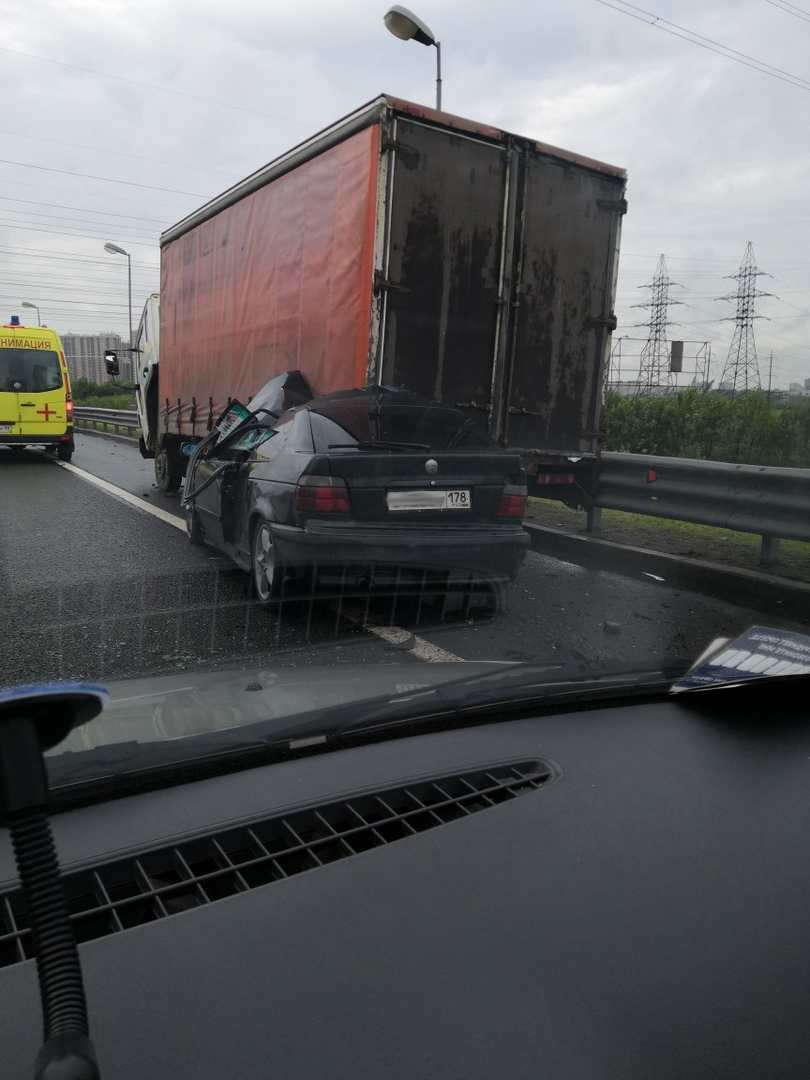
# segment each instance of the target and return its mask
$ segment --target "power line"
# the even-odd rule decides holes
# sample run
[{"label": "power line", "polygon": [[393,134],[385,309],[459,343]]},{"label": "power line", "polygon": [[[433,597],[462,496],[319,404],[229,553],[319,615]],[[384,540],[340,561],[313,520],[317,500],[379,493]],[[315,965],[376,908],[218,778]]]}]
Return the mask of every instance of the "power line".
[{"label": "power line", "polygon": [[[110,261],[108,256],[85,255],[74,252],[48,249],[42,249],[10,245],[0,245],[0,252],[15,254],[20,253],[19,257],[83,263],[90,262],[95,262],[99,264],[109,265]],[[157,264],[133,261],[133,269],[137,266],[144,267],[157,266]]]},{"label": "power line", "polygon": [[88,209],[61,204],[54,204],[42,201],[22,199],[6,196],[0,196],[0,202],[11,202],[69,210],[80,213],[91,213],[100,214],[107,217],[146,222],[162,225],[168,225],[174,223],[166,219],[153,219],[140,216],[123,214],[113,211],[104,211],[97,208]]},{"label": "power line", "polygon": [[165,165],[177,168],[183,168],[215,174],[227,177],[232,177],[232,173],[184,163],[166,161],[114,150],[107,148],[96,147],[79,144],[73,142],[0,129],[0,135],[6,135],[16,138],[21,138],[63,146],[76,150],[83,150],[132,159],[149,163]]},{"label": "power line", "polygon": [[[67,232],[52,228],[38,228],[31,226],[23,226],[4,223],[0,225],[0,230],[21,231],[46,234],[56,236],[66,236],[86,239],[105,240],[105,234]],[[131,245],[155,248],[159,245],[157,238],[151,243],[147,243],[142,239],[136,239],[126,236],[119,236],[119,240]]]},{"label": "power line", "polygon": [[0,159],[0,164],[7,164],[27,168],[98,180],[108,183],[130,186],[186,196],[207,199],[211,196],[152,185],[129,181],[125,181],[57,168],[31,164],[4,159]]},{"label": "power line", "polygon": [[[0,207],[0,215],[15,215],[11,217],[0,218],[0,225],[17,222],[23,225],[47,225],[52,221],[58,223],[62,226],[72,226],[79,227],[88,226],[107,230],[116,228],[115,223],[98,221],[88,221],[72,218],[65,215],[52,215],[38,211],[11,210]],[[140,235],[154,235],[160,231],[151,227],[128,224],[125,229]]]},{"label": "power line", "polygon": [[615,4],[606,0],[596,0],[601,4],[653,27],[706,49],[712,52],[802,89],[810,90],[810,81],[748,56],[660,17],[623,0],[616,0]]},{"label": "power line", "polygon": [[787,2],[781,3],[776,0],[766,0],[766,2],[796,17],[805,21],[810,22],[810,14],[792,4]]},{"label": "power line", "polygon": [[[93,193],[92,199],[104,199],[110,201],[124,202],[129,206],[136,204],[163,209],[166,205],[166,199],[157,202],[136,197],[137,195],[128,193],[124,194],[113,194],[106,192],[104,193]],[[65,187],[20,180],[15,178],[13,182],[14,188],[34,188],[47,191],[54,191],[63,196],[66,192],[72,195],[80,194],[73,188],[65,188]],[[183,214],[187,213],[184,209]]]},{"label": "power line", "polygon": [[119,75],[102,72],[72,64],[5,47],[0,47],[0,51],[54,65],[75,70],[102,78],[109,79],[152,90],[204,103],[310,128],[316,127],[313,123],[297,120],[241,106],[206,98],[186,92],[129,78]]}]

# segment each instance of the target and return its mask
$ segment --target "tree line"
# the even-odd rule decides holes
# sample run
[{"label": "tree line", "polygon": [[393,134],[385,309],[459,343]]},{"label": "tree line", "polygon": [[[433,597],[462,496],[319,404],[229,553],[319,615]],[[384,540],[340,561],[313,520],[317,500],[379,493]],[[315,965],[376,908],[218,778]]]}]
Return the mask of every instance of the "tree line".
[{"label": "tree line", "polygon": [[[604,450],[612,451],[773,466],[810,468],[810,397],[775,406],[762,392],[752,392],[731,397],[702,388],[691,388],[672,397],[624,397],[610,391],[606,397]],[[118,409],[135,408],[131,383],[111,380],[100,385],[80,377],[72,382],[74,400],[80,405]]]},{"label": "tree line", "polygon": [[700,388],[691,388],[672,397],[624,397],[609,391],[606,401],[604,449],[610,451],[678,457],[757,465],[808,468],[810,464],[810,398],[800,398],[792,402],[772,404],[761,391],[728,396]]},{"label": "tree line", "polygon": [[99,384],[82,377],[71,380],[71,389],[74,401],[77,405],[89,408],[107,408],[121,410],[127,410],[135,408],[133,391],[131,382],[112,380]]}]

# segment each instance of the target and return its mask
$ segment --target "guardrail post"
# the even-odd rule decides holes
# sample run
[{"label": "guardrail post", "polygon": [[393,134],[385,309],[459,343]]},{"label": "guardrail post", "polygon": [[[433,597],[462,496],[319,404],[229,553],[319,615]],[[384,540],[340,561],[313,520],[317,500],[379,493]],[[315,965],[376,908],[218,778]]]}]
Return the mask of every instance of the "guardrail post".
[{"label": "guardrail post", "polygon": [[780,557],[780,549],[781,539],[775,536],[763,535],[761,546],[760,564],[764,566],[769,566],[778,562]]},{"label": "guardrail post", "polygon": [[588,532],[600,531],[602,526],[602,507],[592,505],[588,508],[587,515],[587,521],[586,528]]}]

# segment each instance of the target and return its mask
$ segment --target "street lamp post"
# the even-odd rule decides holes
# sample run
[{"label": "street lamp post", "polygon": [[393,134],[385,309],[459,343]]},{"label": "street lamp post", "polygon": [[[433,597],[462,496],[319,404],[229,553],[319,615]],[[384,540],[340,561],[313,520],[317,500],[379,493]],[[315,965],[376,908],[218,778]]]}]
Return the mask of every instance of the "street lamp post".
[{"label": "street lamp post", "polygon": [[132,325],[132,292],[131,269],[131,256],[127,251],[113,243],[109,242],[104,245],[104,251],[113,254],[118,254],[126,256],[128,264],[128,314],[129,336],[129,349],[131,358],[134,352]]},{"label": "street lamp post", "polygon": [[41,326],[41,321],[40,310],[37,305],[27,301],[22,301],[20,305],[24,308],[34,309],[37,314],[37,319],[38,327]]},{"label": "street lamp post", "polygon": [[384,16],[384,22],[388,30],[395,36],[402,40],[414,40],[426,46],[434,45],[437,52],[436,105],[437,111],[442,109],[441,45],[428,26],[409,10],[399,5],[393,5]]}]

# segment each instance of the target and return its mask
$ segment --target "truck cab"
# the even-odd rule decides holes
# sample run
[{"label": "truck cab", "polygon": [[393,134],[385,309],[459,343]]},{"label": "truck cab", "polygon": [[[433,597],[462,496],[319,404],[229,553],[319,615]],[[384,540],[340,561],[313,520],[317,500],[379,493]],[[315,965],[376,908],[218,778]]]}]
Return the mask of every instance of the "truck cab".
[{"label": "truck cab", "polygon": [[158,379],[160,325],[160,294],[151,294],[146,301],[138,328],[133,356],[136,405],[141,433],[139,448],[143,457],[154,459],[156,455],[159,402]]}]

